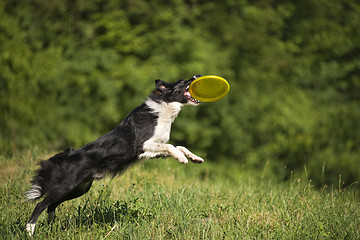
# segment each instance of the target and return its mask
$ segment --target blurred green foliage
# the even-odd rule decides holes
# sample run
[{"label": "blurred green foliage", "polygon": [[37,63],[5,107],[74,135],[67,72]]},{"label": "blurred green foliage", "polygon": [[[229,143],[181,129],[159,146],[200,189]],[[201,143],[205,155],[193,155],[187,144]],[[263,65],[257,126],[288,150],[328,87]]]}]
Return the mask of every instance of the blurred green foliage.
[{"label": "blurred green foliage", "polygon": [[55,0],[51,1],[33,0],[0,1],[0,149],[2,155],[11,155],[20,150],[36,146],[55,150],[68,146],[79,147],[109,131],[149,94],[156,78],[172,81],[198,74],[216,74],[228,79],[231,86],[230,94],[221,101],[203,104],[196,108],[185,108],[173,127],[172,141],[186,145],[209,160],[231,159],[238,162],[240,167],[254,168],[281,180],[303,171],[304,165],[310,178],[318,185],[337,183],[340,173],[346,185],[360,180],[360,123],[360,3],[356,0],[280,0],[276,1],[216,0],[153,0]]}]

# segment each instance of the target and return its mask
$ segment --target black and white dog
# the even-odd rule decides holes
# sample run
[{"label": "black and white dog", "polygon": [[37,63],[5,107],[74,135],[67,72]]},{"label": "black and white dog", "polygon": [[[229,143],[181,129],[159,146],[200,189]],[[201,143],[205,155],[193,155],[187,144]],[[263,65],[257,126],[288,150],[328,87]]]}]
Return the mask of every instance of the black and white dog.
[{"label": "black and white dog", "polygon": [[116,128],[98,139],[78,149],[68,149],[40,163],[40,168],[32,181],[31,189],[26,193],[28,200],[35,200],[45,195],[45,197],[35,208],[26,227],[28,234],[32,236],[39,216],[47,207],[49,222],[54,218],[56,207],[63,202],[80,196],[89,191],[93,181],[108,175],[114,176],[123,172],[140,159],[171,156],[182,163],[188,163],[188,159],[195,163],[203,163],[203,159],[192,153],[185,147],[167,144],[170,137],[171,125],[179,113],[183,105],[198,105],[199,101],[191,97],[188,89],[191,82],[201,75],[197,75],[188,80],[180,80],[174,83],[170,83],[160,80],[155,81],[156,87],[143,104],[134,109]]}]

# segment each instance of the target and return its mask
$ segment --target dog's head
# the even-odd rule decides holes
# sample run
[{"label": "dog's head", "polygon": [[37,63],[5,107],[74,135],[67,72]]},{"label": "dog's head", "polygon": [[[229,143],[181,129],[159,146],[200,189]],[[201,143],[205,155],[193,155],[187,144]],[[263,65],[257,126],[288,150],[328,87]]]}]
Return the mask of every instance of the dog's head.
[{"label": "dog's head", "polygon": [[151,99],[157,102],[178,102],[184,104],[193,105],[195,106],[199,104],[199,101],[191,97],[189,90],[189,87],[192,81],[201,76],[199,75],[195,75],[195,76],[191,78],[188,80],[180,80],[174,83],[169,83],[162,80],[155,80],[156,87],[150,96]]}]

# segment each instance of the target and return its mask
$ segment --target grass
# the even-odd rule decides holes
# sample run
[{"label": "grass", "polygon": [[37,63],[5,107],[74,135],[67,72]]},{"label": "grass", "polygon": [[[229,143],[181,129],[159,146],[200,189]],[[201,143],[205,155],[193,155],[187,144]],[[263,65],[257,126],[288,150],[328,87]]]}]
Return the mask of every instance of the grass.
[{"label": "grass", "polygon": [[[121,176],[95,182],[89,193],[82,197],[65,203],[58,207],[56,220],[49,226],[46,221],[46,214],[42,214],[33,239],[242,239],[360,239],[360,213],[359,194],[354,190],[337,187],[315,190],[307,179],[293,179],[286,183],[276,183],[243,169],[236,162],[226,162],[182,165],[171,159],[153,159],[134,167]],[[38,157],[46,158],[46,155],[40,155],[30,151],[15,158],[10,159],[2,157],[0,161],[0,214],[0,239],[25,239],[29,238],[24,230],[27,221],[36,204],[25,201],[23,194],[27,189]]]}]

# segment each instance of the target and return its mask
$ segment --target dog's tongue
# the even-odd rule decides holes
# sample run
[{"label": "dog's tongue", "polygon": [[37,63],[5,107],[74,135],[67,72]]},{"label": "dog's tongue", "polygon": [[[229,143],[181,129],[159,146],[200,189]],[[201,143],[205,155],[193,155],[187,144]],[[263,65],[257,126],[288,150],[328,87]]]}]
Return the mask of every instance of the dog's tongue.
[{"label": "dog's tongue", "polygon": [[187,98],[193,102],[194,102],[198,103],[199,101],[191,96],[190,92],[186,91],[184,94]]},{"label": "dog's tongue", "polygon": [[187,91],[183,94],[186,96],[190,98],[192,98],[190,92]]}]

